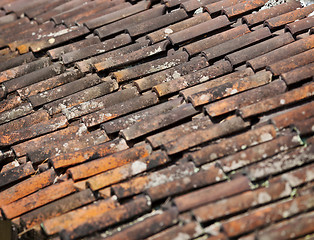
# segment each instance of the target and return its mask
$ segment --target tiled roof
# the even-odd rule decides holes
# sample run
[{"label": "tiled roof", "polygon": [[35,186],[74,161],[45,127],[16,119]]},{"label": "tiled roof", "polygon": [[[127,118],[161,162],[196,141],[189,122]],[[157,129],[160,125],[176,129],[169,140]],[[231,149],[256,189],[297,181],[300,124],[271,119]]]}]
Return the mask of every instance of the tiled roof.
[{"label": "tiled roof", "polygon": [[314,169],[314,82],[314,30],[314,1],[217,0],[0,0],[0,220],[10,220],[19,239],[172,239],[177,240],[196,239],[200,240],[233,239],[249,240],[314,239],[314,204],[313,191]]}]

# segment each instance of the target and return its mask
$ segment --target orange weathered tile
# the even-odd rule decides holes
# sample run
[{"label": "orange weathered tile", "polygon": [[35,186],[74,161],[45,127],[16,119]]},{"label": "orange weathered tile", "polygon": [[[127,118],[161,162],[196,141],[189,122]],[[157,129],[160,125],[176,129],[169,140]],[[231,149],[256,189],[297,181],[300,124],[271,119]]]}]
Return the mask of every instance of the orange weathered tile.
[{"label": "orange weathered tile", "polygon": [[131,178],[131,177],[140,173],[162,165],[167,163],[170,161],[168,157],[165,153],[161,151],[157,151],[152,153],[151,155],[145,158],[137,160],[133,162],[97,175],[86,180],[89,187],[93,190],[97,190],[121,181],[127,178]]},{"label": "orange weathered tile", "polygon": [[[33,176],[5,190],[0,192],[0,207],[8,204],[24,197],[34,192],[52,184],[56,176],[55,171],[52,169],[49,170],[44,172]],[[26,172],[24,168],[24,173]]]},{"label": "orange weathered tile", "polygon": [[150,155],[152,150],[149,144],[141,144],[122,151],[120,151],[112,154],[80,165],[70,168],[67,171],[70,176],[75,180],[86,178],[106,171],[126,164],[142,158],[146,157]]},{"label": "orange weathered tile", "polygon": [[65,196],[75,191],[72,179],[61,183],[52,185],[42,189],[39,191],[25,197],[14,202],[8,204],[1,207],[4,214],[6,218],[11,219],[41,206],[48,203]]}]

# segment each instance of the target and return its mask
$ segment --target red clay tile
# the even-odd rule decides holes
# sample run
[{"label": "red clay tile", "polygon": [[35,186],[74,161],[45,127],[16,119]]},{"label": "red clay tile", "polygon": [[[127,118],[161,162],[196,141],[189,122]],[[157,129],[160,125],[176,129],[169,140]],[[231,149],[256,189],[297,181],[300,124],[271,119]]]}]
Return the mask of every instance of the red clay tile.
[{"label": "red clay tile", "polygon": [[90,114],[82,117],[82,121],[89,127],[94,126],[129,113],[136,111],[155,104],[158,102],[158,98],[155,93],[150,93],[145,95],[144,95],[133,98],[132,101],[127,101],[120,103],[118,103],[107,108]]},{"label": "red clay tile", "polygon": [[267,71],[263,72],[260,72],[256,74],[238,79],[232,80],[225,83],[221,83],[221,85],[211,87],[207,90],[195,93],[188,97],[188,100],[192,103],[194,107],[218,100],[222,98],[227,97],[234,94],[264,85],[270,82],[272,77],[271,73]]},{"label": "red clay tile", "polygon": [[20,130],[16,130],[12,132],[7,133],[3,135],[0,141],[0,146],[6,146],[11,145],[18,142],[23,141],[49,133],[62,128],[65,128],[68,124],[66,117],[62,116],[61,117],[53,118],[44,122],[41,122],[26,128]]},{"label": "red clay tile", "polygon": [[150,155],[152,150],[149,144],[140,144],[131,148],[118,152],[112,154],[80,165],[67,169],[67,173],[75,180],[86,178],[109,170],[114,168],[119,167],[142,158],[146,157]]},{"label": "red clay tile", "polygon": [[116,209],[119,205],[115,197],[104,200],[100,200],[94,203],[90,204],[85,207],[77,209],[56,217],[46,220],[42,223],[42,227],[44,231],[47,235],[52,235],[61,231],[64,229],[68,231],[72,231],[76,228],[80,226],[85,224],[89,225],[94,223],[94,219],[98,216],[101,216],[107,212],[109,212],[114,209]]},{"label": "red clay tile", "polygon": [[274,17],[265,21],[264,24],[264,25],[270,27],[268,28],[273,29],[279,27],[280,27],[288,23],[292,22],[296,20],[301,19],[308,16],[309,14],[313,12],[314,8],[314,6],[310,5],[307,6],[302,8],[299,8],[293,11]]},{"label": "red clay tile", "polygon": [[209,145],[204,147],[198,151],[192,152],[186,155],[198,166],[205,163],[210,162],[217,159],[239,151],[258,144],[269,141],[276,137],[276,131],[273,125],[265,125],[265,126],[255,129],[246,132],[235,136],[230,138],[225,139],[217,143]]},{"label": "red clay tile", "polygon": [[168,82],[165,82],[155,86],[153,90],[158,93],[158,96],[161,97],[181,90],[197,84],[222,75],[231,72],[232,70],[231,64],[227,61],[222,60],[217,62],[213,65],[195,72],[196,73],[192,73],[185,76],[179,77]]},{"label": "red clay tile", "polygon": [[252,165],[247,168],[246,171],[251,180],[255,180],[267,177],[267,176],[277,174],[295,167],[298,167],[304,164],[312,161],[313,157],[313,152],[314,146],[310,145],[308,146],[302,146],[291,150],[287,152],[283,152],[278,154],[271,158]]},{"label": "red clay tile", "polygon": [[120,198],[124,198],[130,196],[141,193],[142,192],[153,187],[182,178],[188,176],[192,175],[194,172],[194,164],[188,162],[188,163],[179,164],[178,166],[174,165],[171,166],[162,170],[150,173],[150,174],[133,178],[128,181],[118,184],[112,186],[112,189],[116,195]]},{"label": "red clay tile", "polygon": [[55,201],[47,205],[45,205],[28,213],[24,214],[21,218],[21,225],[27,228],[30,228],[43,222],[44,220],[53,218],[63,214],[72,210],[78,208],[95,201],[95,198],[91,190],[87,189],[87,190],[72,194],[64,198]]},{"label": "red clay tile", "polygon": [[286,200],[251,211],[243,215],[237,216],[222,223],[222,227],[229,237],[233,237],[253,230],[258,227],[292,216],[306,210],[310,209],[314,205],[310,195],[304,196],[298,197],[294,199],[290,199]]},{"label": "red clay tile", "polygon": [[11,219],[39,207],[44,205],[55,200],[65,196],[75,191],[72,179],[67,181],[63,182],[49,186],[23,198],[9,204],[1,206],[1,208],[6,218]]},{"label": "red clay tile", "polygon": [[314,70],[314,63],[311,63],[305,66],[301,67],[300,67],[285,73],[281,74],[281,79],[285,81],[287,85],[290,85],[295,83],[300,82],[306,79],[313,78],[312,74]]},{"label": "red clay tile", "polygon": [[188,1],[181,3],[180,7],[182,7],[185,11],[189,13],[190,12],[194,11],[200,8],[201,8],[201,2],[200,2],[196,0],[188,0]]},{"label": "red clay tile", "polygon": [[64,153],[50,158],[50,161],[54,168],[57,169],[62,167],[66,167],[87,161],[106,156],[106,155],[123,150],[128,148],[125,141],[122,139],[116,139],[109,142],[103,143],[98,145],[85,148],[72,152]]},{"label": "red clay tile", "polygon": [[243,22],[249,25],[249,26],[258,24],[268,19],[281,15],[294,10],[301,7],[301,6],[300,2],[296,1],[289,1],[291,2],[286,2],[270,8],[264,9],[259,11],[243,17]]},{"label": "red clay tile", "polygon": [[227,26],[231,24],[226,16],[220,16],[210,20],[180,31],[172,34],[167,37],[171,42],[174,45],[182,43],[192,39],[203,35],[214,31]]},{"label": "red clay tile", "polygon": [[149,43],[148,39],[147,41],[136,43],[131,44],[114,50],[109,52],[98,55],[82,61],[78,62],[75,63],[75,66],[83,72],[91,72],[92,70],[92,65],[96,63],[104,61],[108,58],[112,58],[118,56],[122,56],[124,55],[143,48],[147,47]]},{"label": "red clay tile", "polygon": [[297,54],[313,48],[314,44],[314,36],[310,36],[308,37],[294,42],[279,48],[263,55],[255,58],[251,60],[247,61],[247,65],[253,68],[254,71],[261,69],[271,64],[279,61],[286,58],[293,56]]},{"label": "red clay tile", "polygon": [[198,172],[190,176],[188,176],[172,181],[153,187],[149,188],[146,192],[152,200],[153,202],[158,200],[192,190],[198,188],[206,186],[220,181],[224,179],[224,175],[221,169],[213,165],[208,165],[205,169]]},{"label": "red clay tile", "polygon": [[241,118],[235,117],[231,119],[226,121],[219,124],[214,124],[213,126],[203,130],[198,130],[186,135],[179,138],[169,143],[163,144],[163,146],[170,155],[183,151],[200,144],[214,139],[220,137],[230,134],[234,132],[239,131],[247,127],[249,124],[244,122]]},{"label": "red clay tile", "polygon": [[60,74],[64,72],[64,67],[61,63],[56,63],[49,66],[30,73],[24,75],[17,78],[12,79],[5,82],[3,84],[5,88],[8,93],[12,92],[16,90],[30,85]]},{"label": "red clay tile", "polygon": [[11,183],[17,182],[17,181],[22,179],[33,174],[35,171],[31,163],[29,162],[28,162],[24,164],[16,167],[4,172],[0,173],[0,187],[2,187]]},{"label": "red clay tile", "polygon": [[149,170],[153,168],[158,167],[169,162],[170,160],[165,153],[161,151],[156,151],[158,152],[154,152],[149,156],[135,161],[108,171],[97,175],[88,179],[87,180],[87,185],[93,190],[97,190],[105,187],[110,185],[132,177],[138,174]]},{"label": "red clay tile", "polygon": [[153,44],[163,40],[168,36],[172,34],[196,25],[202,23],[211,19],[210,15],[207,13],[201,13],[203,14],[198,14],[192,17],[169,26],[148,34],[146,36],[150,41]]},{"label": "red clay tile", "polygon": [[275,182],[264,188],[264,187],[252,191],[248,191],[243,193],[202,206],[193,210],[193,214],[199,222],[206,222],[210,221],[240,212],[260,205],[269,203],[276,200],[289,196],[291,192],[291,188],[283,181],[278,181],[280,182]]},{"label": "red clay tile", "polygon": [[249,180],[245,177],[239,177],[229,182],[225,182],[203,188],[186,194],[175,198],[174,202],[180,212],[183,212],[200,206],[208,203],[212,202],[246,191],[250,190]]},{"label": "red clay tile", "polygon": [[188,52],[190,56],[196,55],[204,50],[215,46],[222,43],[233,39],[241,36],[245,34],[250,32],[249,28],[245,25],[240,25],[240,26],[233,28],[230,29],[214,35],[195,42],[190,43],[184,46],[183,49]]}]

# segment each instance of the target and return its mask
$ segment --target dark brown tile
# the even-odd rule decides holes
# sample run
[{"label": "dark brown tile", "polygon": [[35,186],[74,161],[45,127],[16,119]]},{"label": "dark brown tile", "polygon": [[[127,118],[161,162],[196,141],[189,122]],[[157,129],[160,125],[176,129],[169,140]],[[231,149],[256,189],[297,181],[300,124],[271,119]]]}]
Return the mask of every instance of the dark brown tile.
[{"label": "dark brown tile", "polygon": [[142,109],[146,107],[151,106],[157,103],[158,102],[158,98],[155,93],[150,93],[145,95],[144,95],[133,98],[132,101],[127,101],[120,103],[118,103],[107,108],[90,114],[82,117],[82,121],[89,127],[94,126],[99,124],[110,120],[124,115],[132,112],[138,110]]},{"label": "dark brown tile", "polygon": [[233,39],[241,36],[250,32],[249,28],[245,24],[222,32],[195,42],[190,43],[184,46],[183,49],[188,52],[190,56],[196,55],[197,54],[209,48],[214,47],[214,46]]},{"label": "dark brown tile", "polygon": [[222,75],[228,73],[232,71],[232,67],[230,63],[230,62],[223,60],[219,61],[214,64],[210,66],[190,74],[180,77],[177,78],[167,82],[164,82],[155,86],[154,86],[153,90],[158,93],[159,98],[160,97],[173,93],[177,92],[186,88],[190,87],[208,80]]},{"label": "dark brown tile", "polygon": [[121,239],[130,240],[142,239],[146,238],[167,228],[175,224],[177,221],[178,214],[178,210],[174,207],[173,207],[168,210],[166,210],[159,214],[156,214],[132,225],[111,236],[107,237],[108,240],[112,240],[116,239],[117,240]]},{"label": "dark brown tile", "polygon": [[286,25],[286,30],[287,30],[293,34],[293,35],[298,34],[305,31],[309,30],[314,24],[314,18],[313,16],[307,17],[301,20],[297,21],[294,22]]},{"label": "dark brown tile", "polygon": [[21,225],[27,228],[30,228],[43,222],[44,220],[53,218],[63,214],[72,210],[83,206],[92,202],[96,200],[91,190],[86,188],[86,190],[76,193],[70,195],[64,198],[55,201],[32,211],[21,216]]},{"label": "dark brown tile", "polygon": [[313,78],[313,74],[312,74],[314,70],[314,63],[310,63],[310,64],[300,67],[285,73],[281,74],[281,79],[283,79],[287,85],[290,85],[299,82],[304,81],[302,80]]},{"label": "dark brown tile", "polygon": [[280,94],[276,96],[262,100],[257,103],[244,107],[239,110],[240,113],[243,118],[247,118],[256,115],[268,112],[275,109],[284,107],[290,104],[296,103],[312,96],[312,92],[314,91],[314,84],[312,83],[307,84],[309,85],[305,85],[287,92],[285,93]]},{"label": "dark brown tile", "polygon": [[104,96],[84,102],[74,106],[64,109],[62,109],[63,114],[70,120],[85,115],[111,106],[128,100],[138,96],[138,92],[137,92],[136,88],[129,88],[127,89],[108,94]]},{"label": "dark brown tile", "polygon": [[213,14],[218,13],[222,11],[222,9],[229,7],[238,3],[240,3],[244,1],[242,0],[224,0],[220,1],[216,1],[212,3],[210,3],[204,6],[205,10],[211,14]]},{"label": "dark brown tile", "polygon": [[29,162],[27,162],[27,163],[11,169],[7,171],[0,173],[0,187],[2,187],[11,183],[17,182],[18,181],[34,173],[35,171],[31,163]]},{"label": "dark brown tile", "polygon": [[301,7],[301,6],[300,2],[296,1],[289,1],[291,2],[286,2],[270,8],[267,8],[243,17],[243,21],[250,26],[255,25],[261,23],[266,20],[283,14],[294,10]]},{"label": "dark brown tile", "polygon": [[200,144],[218,138],[241,130],[250,125],[245,122],[240,118],[236,117],[231,118],[231,119],[218,124],[215,124],[208,128],[203,130],[197,130],[193,132],[179,138],[169,143],[163,144],[163,146],[166,150],[168,154],[174,154],[183,151]]},{"label": "dark brown tile", "polygon": [[314,122],[314,117],[312,117],[310,118],[302,121],[298,121],[294,123],[295,128],[296,128],[301,136],[304,135],[310,134],[314,132],[314,126],[313,128]]},{"label": "dark brown tile", "polygon": [[150,42],[154,44],[163,40],[168,36],[172,34],[196,25],[202,23],[211,19],[210,15],[207,13],[202,13],[194,16],[185,20],[179,22],[166,27],[148,34],[146,35]]},{"label": "dark brown tile", "polygon": [[313,152],[314,146],[310,145],[308,146],[302,146],[291,150],[287,152],[283,152],[278,154],[271,158],[252,165],[245,170],[252,181],[253,180],[264,178],[270,175],[274,175],[298,166],[302,166],[303,164],[311,162],[313,158]]},{"label": "dark brown tile", "polygon": [[237,95],[232,96],[222,100],[208,104],[204,108],[210,116],[215,117],[235,110],[260,101],[266,98],[274,96],[276,94],[284,93],[287,89],[287,85],[283,82],[285,81],[277,80],[270,83],[257,88],[252,89]]},{"label": "dark brown tile", "polygon": [[254,190],[245,192],[240,194],[205,205],[200,207],[193,210],[193,214],[199,222],[206,222],[214,220],[220,218],[229,216],[239,212],[275,201],[284,197],[288,197],[291,193],[291,189],[285,181],[281,181],[268,184],[270,185],[266,187],[262,187]]},{"label": "dark brown tile", "polygon": [[248,33],[238,37],[225,42],[216,46],[214,46],[208,49],[203,51],[202,53],[206,58],[208,60],[212,60],[218,57],[224,56],[227,54],[254,43],[258,42],[267,38],[271,36],[271,31],[267,28],[261,28],[261,29]]},{"label": "dark brown tile", "polygon": [[146,190],[156,186],[182,178],[189,176],[193,174],[195,169],[193,163],[188,162],[181,164],[177,165],[173,165],[166,168],[146,175],[133,178],[128,181],[118,184],[112,185],[112,189],[118,198],[123,198],[127,197],[141,193]]},{"label": "dark brown tile", "polygon": [[247,149],[226,157],[222,158],[217,161],[222,168],[224,172],[230,172],[251,164],[273,156],[279,153],[296,147],[300,145],[300,140],[299,136],[295,135],[289,135],[285,136],[281,136],[274,139],[270,141],[251,147]]},{"label": "dark brown tile", "polygon": [[146,192],[152,200],[153,202],[164,198],[176,195],[209,185],[220,181],[224,180],[225,176],[222,170],[212,164],[203,168],[206,168],[190,176],[188,176],[171,181],[165,183],[154,187],[149,188]]},{"label": "dark brown tile", "polygon": [[30,53],[24,54],[9,60],[2,63],[1,62],[0,70],[1,72],[5,70],[13,68],[23,64],[31,62],[35,60],[35,57],[33,53],[32,52],[28,52]]},{"label": "dark brown tile", "polygon": [[174,202],[180,212],[182,212],[198,207],[202,205],[222,199],[243,192],[250,190],[250,181],[245,177],[239,177],[229,182],[225,182],[206,187],[186,194],[175,198]]},{"label": "dark brown tile", "polygon": [[314,36],[309,36],[308,38],[302,39],[281,47],[277,49],[263,55],[257,57],[251,60],[247,61],[247,65],[253,68],[254,72],[260,69],[267,67],[266,66],[279,61],[286,58],[293,56],[297,54],[313,48],[314,44]]},{"label": "dark brown tile", "polygon": [[3,112],[0,115],[0,124],[8,123],[9,122],[18,118],[20,118],[30,114],[34,112],[33,109],[33,107],[31,103],[25,102],[14,108]]},{"label": "dark brown tile", "polygon": [[197,112],[193,107],[191,104],[182,104],[182,105],[165,113],[160,114],[152,119],[148,119],[132,125],[133,126],[130,126],[125,129],[121,130],[120,134],[127,140],[129,140],[134,139],[147,134],[154,131],[161,129],[175,123],[192,116],[196,114]]},{"label": "dark brown tile", "polygon": [[182,98],[177,98],[154,106],[143,110],[132,113],[123,117],[112,120],[101,125],[102,128],[109,134],[116,132],[144,121],[151,120],[152,116],[157,116],[161,114],[166,113],[172,110],[177,108],[182,102]]},{"label": "dark brown tile", "polygon": [[264,22],[264,25],[269,27],[270,29],[274,29],[285,25],[286,24],[306,17],[311,13],[313,12],[314,8],[314,6],[310,5],[307,6],[302,8],[299,8],[293,11],[274,17],[269,19]]},{"label": "dark brown tile", "polygon": [[203,35],[214,31],[227,26],[231,24],[226,16],[220,16],[218,17],[210,20],[191,27],[185,29],[178,32],[172,34],[167,37],[171,42],[174,45],[179,44]]},{"label": "dark brown tile", "polygon": [[224,10],[223,8],[222,13],[226,14],[228,17],[229,18],[230,18],[244,14],[248,12],[250,12],[263,6],[267,1],[268,0],[248,0],[248,1],[236,3],[235,5],[226,8],[224,5]]},{"label": "dark brown tile", "polygon": [[220,142],[209,145],[204,147],[198,151],[192,152],[186,155],[198,166],[208,162],[210,162],[222,157],[229,155],[255,145],[258,144],[269,141],[276,137],[276,131],[273,125],[267,125],[262,127],[252,130],[246,132],[226,139],[221,140]]}]

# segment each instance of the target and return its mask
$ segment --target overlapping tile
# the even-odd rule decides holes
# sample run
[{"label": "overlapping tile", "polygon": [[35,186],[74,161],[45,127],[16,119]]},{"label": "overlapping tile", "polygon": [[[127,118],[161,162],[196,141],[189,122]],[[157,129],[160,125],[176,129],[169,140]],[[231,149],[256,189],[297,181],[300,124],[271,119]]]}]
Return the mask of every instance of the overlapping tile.
[{"label": "overlapping tile", "polygon": [[313,65],[312,61],[313,35],[313,4],[295,0],[279,4],[275,1],[219,0],[130,0],[66,0],[47,1],[3,0],[0,4],[0,140],[0,173],[2,178],[0,190],[1,220],[11,219],[22,239],[130,239],[144,238],[153,239],[305,239],[313,233],[311,197],[313,190],[313,112],[312,95]]}]

